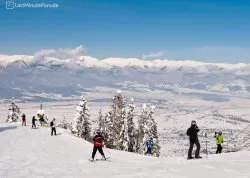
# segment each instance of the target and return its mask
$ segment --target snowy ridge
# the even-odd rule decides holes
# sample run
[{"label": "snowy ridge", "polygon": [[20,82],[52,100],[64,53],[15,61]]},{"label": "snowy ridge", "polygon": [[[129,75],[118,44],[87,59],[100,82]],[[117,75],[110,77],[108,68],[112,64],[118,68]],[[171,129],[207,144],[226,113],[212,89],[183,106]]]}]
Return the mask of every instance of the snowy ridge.
[{"label": "snowy ridge", "polygon": [[[44,98],[57,100],[59,95],[66,99],[78,95],[80,92],[99,87],[136,91],[147,91],[158,90],[173,94],[181,94],[218,102],[228,101],[231,96],[237,96],[247,95],[244,97],[250,97],[250,64],[227,64],[205,63],[194,61],[180,61],[162,60],[156,59],[151,61],[134,58],[116,58],[98,59],[88,56],[83,55],[84,48],[80,46],[74,49],[44,50],[38,52],[32,56],[24,55],[15,55],[11,56],[5,55],[0,55],[0,87],[2,91],[0,94],[0,99],[10,98],[14,97],[17,98],[24,97],[32,100]],[[43,97],[50,95],[52,97]],[[40,95],[44,92],[44,96]]]},{"label": "snowy ridge", "polygon": [[246,73],[250,74],[250,64],[240,63],[236,64],[218,63],[205,63],[196,61],[184,60],[183,61],[163,60],[157,59],[149,61],[136,58],[115,58],[99,59],[88,56],[79,56],[75,59],[69,58],[61,58],[48,56],[44,56],[41,58],[37,58],[36,56],[20,55],[0,55],[0,65],[5,66],[10,63],[17,61],[23,61],[30,65],[39,65],[49,63],[59,64],[69,66],[73,63],[81,65],[83,67],[87,67],[108,68],[117,67],[124,68],[129,67],[152,68],[159,68],[164,69],[164,68],[183,69],[192,70],[196,69],[197,72],[211,72],[211,70],[232,70]]},{"label": "snowy ridge", "polygon": [[[107,157],[111,156],[110,161],[97,161],[93,164],[87,160],[91,157],[92,145],[84,140],[74,137],[62,129],[58,129],[59,135],[51,137],[49,128],[44,128],[30,129],[30,125],[23,128],[20,124],[5,124],[0,126],[0,151],[0,177],[5,178],[9,177],[13,178],[18,177],[72,177],[76,178],[85,177],[107,177],[111,178],[115,177],[126,178],[147,178],[151,177],[164,178],[201,178],[232,178],[241,177],[243,178],[250,177],[249,167],[250,159],[249,152],[243,152],[215,155],[209,155],[208,159],[192,160],[188,161],[184,158],[179,157],[171,158],[161,157],[157,158],[148,156],[139,155],[131,153],[107,149],[105,147],[104,151]],[[101,158],[97,153],[96,158]]]}]

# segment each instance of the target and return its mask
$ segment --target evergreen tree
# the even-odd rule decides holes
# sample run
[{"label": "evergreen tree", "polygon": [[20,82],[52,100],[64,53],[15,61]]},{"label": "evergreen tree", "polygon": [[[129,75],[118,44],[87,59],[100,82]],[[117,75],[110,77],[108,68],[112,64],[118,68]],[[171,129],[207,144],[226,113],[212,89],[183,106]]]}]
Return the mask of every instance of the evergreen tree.
[{"label": "evergreen tree", "polygon": [[157,125],[154,118],[155,107],[153,106],[150,107],[152,108],[147,108],[145,103],[144,105],[143,103],[142,110],[138,123],[139,127],[138,129],[139,131],[139,137],[138,139],[139,143],[139,147],[137,151],[138,153],[143,154],[145,153],[145,143],[148,138],[152,137],[154,142],[154,144],[152,152],[153,155],[158,157],[160,154],[160,147],[157,130]]},{"label": "evergreen tree", "polygon": [[154,115],[155,111],[155,106],[151,106],[151,108],[149,112],[148,120],[147,124],[149,129],[149,136],[153,138],[154,144],[152,151],[152,154],[157,157],[161,156],[160,155],[160,146],[159,142],[157,129],[157,125],[155,121]]},{"label": "evergreen tree", "polygon": [[148,129],[146,127],[147,125],[148,113],[146,104],[143,104],[142,106],[142,110],[138,120],[138,130],[137,147],[136,152],[140,154],[144,154],[145,150],[145,142],[148,135]]},{"label": "evergreen tree", "polygon": [[97,124],[98,122],[98,128],[102,131],[100,132],[104,132],[105,128],[105,118],[104,118],[101,110],[100,108],[98,115]]},{"label": "evergreen tree", "polygon": [[19,116],[21,113],[19,108],[13,100],[8,106],[9,110],[8,108],[9,112],[8,117],[6,121],[7,122],[17,122],[19,118]]},{"label": "evergreen tree", "polygon": [[113,112],[113,121],[114,139],[114,143],[113,143],[116,149],[121,150],[126,150],[127,148],[126,144],[123,143],[127,141],[125,137],[126,133],[126,129],[125,125],[126,123],[125,118],[126,120],[125,99],[123,95],[122,95],[120,90],[119,89],[113,99],[113,106],[112,104]]},{"label": "evergreen tree", "polygon": [[85,139],[86,140],[90,140],[91,132],[91,127],[90,118],[89,109],[87,105],[87,101],[85,100],[84,96],[81,96],[81,100],[79,103],[79,104],[76,109],[76,115],[74,121],[73,119],[72,128],[72,133],[77,136]]},{"label": "evergreen tree", "polygon": [[105,123],[106,127],[105,127],[103,132],[105,140],[105,144],[107,148],[115,149],[114,143],[115,133],[113,130],[113,112],[112,111],[108,112],[105,116]]},{"label": "evergreen tree", "polygon": [[127,116],[127,131],[128,143],[127,141],[128,147],[128,151],[131,152],[135,152],[136,148],[135,150],[135,145],[136,141],[135,134],[136,130],[134,120],[135,112],[134,114],[135,107],[133,98],[131,98],[131,103],[129,105],[129,110]]},{"label": "evergreen tree", "polygon": [[126,144],[124,144],[126,137],[125,139],[126,131],[126,126],[125,128],[126,119],[125,100],[123,96],[122,95],[120,90],[118,90],[116,94],[112,100],[113,100],[111,107],[112,110],[108,113],[106,123],[107,121],[107,130],[108,138],[107,142],[108,142],[106,146],[109,148],[117,149],[119,150],[123,150],[127,149]]}]

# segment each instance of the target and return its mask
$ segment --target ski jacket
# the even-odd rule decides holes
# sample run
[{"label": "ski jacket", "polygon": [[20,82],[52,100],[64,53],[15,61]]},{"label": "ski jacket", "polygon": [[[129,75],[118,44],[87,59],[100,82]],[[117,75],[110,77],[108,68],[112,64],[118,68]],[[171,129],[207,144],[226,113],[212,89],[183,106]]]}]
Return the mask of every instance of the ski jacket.
[{"label": "ski jacket", "polygon": [[23,113],[22,117],[22,121],[25,121],[26,119],[26,117]]},{"label": "ski jacket", "polygon": [[54,128],[56,127],[56,125],[55,121],[51,121],[50,124],[51,127]]},{"label": "ski jacket", "polygon": [[147,140],[146,143],[147,148],[152,148],[154,144],[152,140]]},{"label": "ski jacket", "polygon": [[103,145],[104,137],[101,135],[96,135],[93,139],[94,146],[97,147],[102,147]]},{"label": "ski jacket", "polygon": [[219,145],[223,143],[223,136],[218,134],[216,136],[216,144]]},{"label": "ski jacket", "polygon": [[34,125],[36,120],[34,116],[32,119],[32,122]]},{"label": "ski jacket", "polygon": [[197,126],[196,125],[192,125],[187,131],[187,136],[188,134],[191,143],[194,143],[198,141],[198,134],[199,130]]}]

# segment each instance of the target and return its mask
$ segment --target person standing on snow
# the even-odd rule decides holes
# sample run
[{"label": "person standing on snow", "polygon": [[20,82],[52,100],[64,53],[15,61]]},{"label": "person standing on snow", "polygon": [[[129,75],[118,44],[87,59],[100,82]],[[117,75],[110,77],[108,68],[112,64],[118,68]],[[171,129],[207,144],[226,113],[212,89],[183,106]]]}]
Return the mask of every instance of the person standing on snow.
[{"label": "person standing on snow", "polygon": [[191,123],[191,127],[187,129],[187,135],[189,136],[190,146],[188,152],[188,159],[193,159],[192,154],[194,143],[196,146],[195,158],[203,158],[199,155],[200,153],[200,144],[198,139],[198,135],[199,129],[197,125],[196,126],[196,121],[192,121]]},{"label": "person standing on snow", "polygon": [[105,161],[106,159],[102,148],[104,145],[103,140],[104,142],[104,138],[101,134],[101,131],[99,130],[98,129],[96,133],[98,134],[93,138],[93,143],[94,145],[92,155],[92,160],[93,162],[97,151],[98,150],[100,154],[101,154]]},{"label": "person standing on snow", "polygon": [[24,113],[22,116],[22,126],[26,126],[26,115]]},{"label": "person standing on snow", "polygon": [[56,137],[56,125],[55,118],[52,118],[54,119],[50,122],[51,132],[51,136],[53,136],[53,132]]},{"label": "person standing on snow", "polygon": [[36,120],[34,115],[32,118],[32,128],[36,128],[36,123],[35,122]]},{"label": "person standing on snow", "polygon": [[219,133],[215,132],[215,135],[217,147],[216,154],[221,153],[222,152],[222,148],[223,138],[221,130]]},{"label": "person standing on snow", "polygon": [[152,155],[152,149],[154,144],[153,141],[152,137],[151,137],[147,139],[146,144],[147,151],[146,152],[146,156],[148,154]]}]

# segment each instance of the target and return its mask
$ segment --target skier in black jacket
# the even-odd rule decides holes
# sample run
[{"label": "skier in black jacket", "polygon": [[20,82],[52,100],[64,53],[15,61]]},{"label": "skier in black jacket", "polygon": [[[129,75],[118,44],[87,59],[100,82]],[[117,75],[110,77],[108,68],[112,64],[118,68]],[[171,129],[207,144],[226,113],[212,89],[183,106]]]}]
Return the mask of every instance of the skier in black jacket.
[{"label": "skier in black jacket", "polygon": [[52,137],[54,132],[55,137],[57,135],[56,132],[56,125],[55,118],[53,118],[53,119],[50,123],[51,131],[51,135]]},{"label": "skier in black jacket", "polygon": [[36,120],[34,115],[32,118],[32,128],[36,128],[36,123],[35,122]]},{"label": "skier in black jacket", "polygon": [[200,153],[200,144],[198,139],[198,135],[199,129],[197,125],[196,126],[196,121],[192,121],[191,123],[191,127],[187,130],[187,134],[189,137],[190,142],[190,146],[188,152],[188,159],[193,159],[192,154],[194,143],[196,146],[195,158],[203,158],[199,155]]}]

